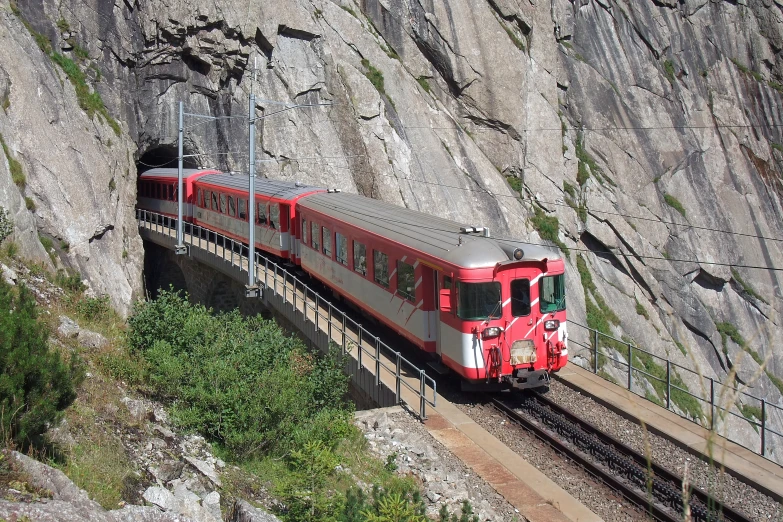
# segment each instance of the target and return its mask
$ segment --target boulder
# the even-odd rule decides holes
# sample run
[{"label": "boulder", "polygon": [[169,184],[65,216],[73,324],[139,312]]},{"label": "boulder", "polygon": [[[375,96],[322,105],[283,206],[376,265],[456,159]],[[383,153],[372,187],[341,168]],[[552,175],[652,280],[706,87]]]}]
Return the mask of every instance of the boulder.
[{"label": "boulder", "polygon": [[81,330],[77,323],[68,317],[66,316],[59,316],[60,323],[57,332],[60,337],[65,338],[76,338]]}]

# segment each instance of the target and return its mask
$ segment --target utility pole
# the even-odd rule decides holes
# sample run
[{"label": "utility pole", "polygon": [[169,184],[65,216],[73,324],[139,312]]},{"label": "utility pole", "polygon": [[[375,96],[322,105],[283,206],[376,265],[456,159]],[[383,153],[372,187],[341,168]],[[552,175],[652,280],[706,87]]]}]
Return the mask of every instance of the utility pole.
[{"label": "utility pole", "polygon": [[180,100],[179,105],[178,132],[178,183],[177,187],[178,199],[178,214],[176,238],[175,255],[187,254],[188,249],[184,242],[183,207],[183,145],[184,123],[184,103]]},{"label": "utility pole", "polygon": [[246,288],[246,297],[260,297],[259,287],[256,283],[255,242],[255,215],[256,211],[255,190],[255,96],[253,90],[256,78],[256,68],[254,59],[253,80],[251,86],[251,92],[249,96],[249,109],[248,113],[249,129],[249,187],[248,202],[249,232],[248,267],[248,284]]}]

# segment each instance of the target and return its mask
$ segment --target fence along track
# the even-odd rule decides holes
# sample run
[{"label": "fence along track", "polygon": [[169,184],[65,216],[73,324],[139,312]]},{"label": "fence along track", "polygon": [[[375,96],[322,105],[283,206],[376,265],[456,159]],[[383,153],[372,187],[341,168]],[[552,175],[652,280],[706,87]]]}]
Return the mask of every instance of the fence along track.
[{"label": "fence along track", "polygon": [[[525,394],[521,405],[510,405],[498,398],[491,398],[491,404],[561,453],[569,457],[593,475],[659,521],[676,522],[683,520],[682,479],[638,453],[631,448],[539,394]],[[720,503],[701,490],[691,487],[689,491],[691,520],[695,522],[750,522],[747,517]],[[528,415],[521,414],[516,410],[521,407]],[[536,418],[531,420],[527,415]]]},{"label": "fence along track", "polygon": [[[437,397],[436,382],[396,351],[345,314],[284,268],[256,252],[256,273],[264,302],[274,308],[299,329],[323,352],[328,352],[331,346],[337,346],[347,360],[346,369],[354,383],[366,391],[374,386],[376,390],[370,395],[380,402],[383,385],[391,391],[392,399],[396,404],[405,403],[421,418],[426,419],[426,405],[435,407]],[[189,257],[204,262],[242,283],[246,282],[248,269],[247,245],[203,227],[186,224],[184,243],[190,246]],[[171,249],[176,241],[176,219],[137,208],[137,221],[140,229],[160,237],[153,238]]]}]

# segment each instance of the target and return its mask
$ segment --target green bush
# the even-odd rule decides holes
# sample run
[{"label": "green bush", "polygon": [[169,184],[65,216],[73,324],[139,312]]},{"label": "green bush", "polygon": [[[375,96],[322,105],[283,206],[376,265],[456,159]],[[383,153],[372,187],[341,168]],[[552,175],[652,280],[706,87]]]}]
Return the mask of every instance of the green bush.
[{"label": "green bush", "polygon": [[86,288],[82,281],[81,276],[78,272],[69,274],[62,269],[59,269],[55,277],[55,283],[63,289],[73,292],[83,292]]},{"label": "green bush", "polygon": [[93,297],[82,297],[76,304],[76,310],[79,315],[86,319],[96,320],[104,318],[108,316],[111,310],[108,296],[104,295],[105,296]]},{"label": "green bush", "polygon": [[156,395],[172,404],[173,418],[184,428],[198,431],[240,458],[270,454],[282,455],[318,439],[329,449],[346,435],[350,426],[350,408],[344,399],[349,379],[342,373],[339,358],[333,353],[323,358],[315,358],[297,338],[285,335],[275,323],[258,317],[244,319],[237,311],[214,316],[204,306],[192,304],[179,292],[163,291],[157,300],[137,304],[129,321],[128,344],[132,356],[140,354],[150,366],[146,381]]},{"label": "green bush", "polygon": [[76,388],[83,378],[84,370],[74,353],[68,362],[64,361],[58,352],[50,350],[48,342],[48,330],[45,324],[38,319],[38,310],[33,294],[22,284],[17,293],[0,278],[0,435],[5,443],[13,443],[24,450],[42,444],[42,436],[49,427],[58,423],[64,411],[76,398]]}]

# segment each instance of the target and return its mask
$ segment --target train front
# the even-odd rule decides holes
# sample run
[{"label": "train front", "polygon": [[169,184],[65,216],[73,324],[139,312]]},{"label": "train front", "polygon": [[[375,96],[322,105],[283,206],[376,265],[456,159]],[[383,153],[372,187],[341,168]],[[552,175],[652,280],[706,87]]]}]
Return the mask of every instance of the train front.
[{"label": "train front", "polygon": [[462,323],[460,329],[466,333],[470,332],[469,342],[470,348],[462,353],[476,360],[476,365],[465,364],[463,387],[482,389],[532,388],[549,385],[550,372],[556,372],[567,363],[566,305],[564,263],[560,257],[550,251],[528,245],[521,249],[518,243],[498,244],[508,254],[508,261],[498,262],[490,274],[485,271],[483,277],[459,280],[456,290],[456,316]]}]

